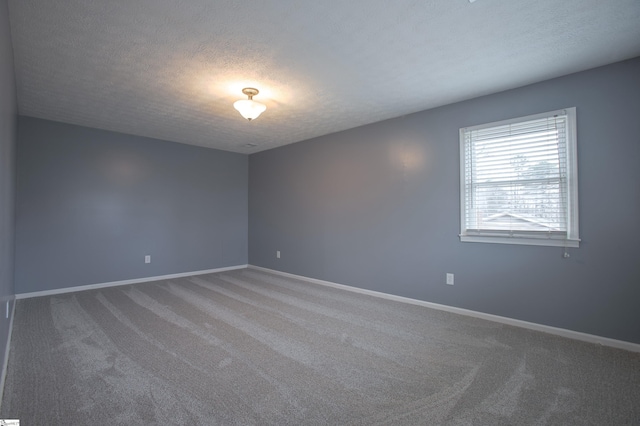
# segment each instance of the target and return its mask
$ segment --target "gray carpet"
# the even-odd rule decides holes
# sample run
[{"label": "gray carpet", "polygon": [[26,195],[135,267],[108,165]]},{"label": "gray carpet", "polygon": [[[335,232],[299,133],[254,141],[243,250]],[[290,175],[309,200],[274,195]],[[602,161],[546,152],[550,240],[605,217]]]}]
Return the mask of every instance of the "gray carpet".
[{"label": "gray carpet", "polygon": [[17,303],[10,357],[0,418],[19,418],[22,425],[272,425],[640,425],[640,354],[574,341],[550,335],[313,284],[249,269],[194,277],[22,300]]}]

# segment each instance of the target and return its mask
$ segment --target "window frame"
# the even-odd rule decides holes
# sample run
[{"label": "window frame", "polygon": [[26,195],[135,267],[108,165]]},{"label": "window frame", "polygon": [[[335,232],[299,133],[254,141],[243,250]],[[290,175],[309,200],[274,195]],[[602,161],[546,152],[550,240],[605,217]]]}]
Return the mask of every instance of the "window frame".
[{"label": "window frame", "polygon": [[[459,130],[460,156],[460,232],[459,236],[461,242],[471,242],[547,246],[578,248],[580,241],[579,234],[577,140],[576,107],[571,107],[542,113],[461,128]],[[520,230],[516,231],[484,230],[469,230],[466,226],[466,198],[466,157],[467,145],[465,141],[465,136],[467,132],[552,117],[555,115],[566,115],[567,122],[566,127],[566,157],[567,177],[566,181],[567,199],[567,230],[558,232],[530,231]]]}]

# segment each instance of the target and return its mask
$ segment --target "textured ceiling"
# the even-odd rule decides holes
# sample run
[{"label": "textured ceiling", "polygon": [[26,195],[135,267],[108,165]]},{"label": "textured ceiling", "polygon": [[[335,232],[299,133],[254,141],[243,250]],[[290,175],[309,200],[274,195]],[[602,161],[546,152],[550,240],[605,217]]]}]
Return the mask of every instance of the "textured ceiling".
[{"label": "textured ceiling", "polygon": [[[24,115],[237,152],[251,153],[370,123],[603,65],[640,55],[640,0],[476,0],[382,0],[318,1],[284,0],[243,1],[231,0],[9,0],[11,30],[14,45],[19,111]],[[255,121],[247,122],[231,106],[235,100],[242,99],[241,88],[249,86],[261,89],[255,99],[266,104],[269,109]]]}]

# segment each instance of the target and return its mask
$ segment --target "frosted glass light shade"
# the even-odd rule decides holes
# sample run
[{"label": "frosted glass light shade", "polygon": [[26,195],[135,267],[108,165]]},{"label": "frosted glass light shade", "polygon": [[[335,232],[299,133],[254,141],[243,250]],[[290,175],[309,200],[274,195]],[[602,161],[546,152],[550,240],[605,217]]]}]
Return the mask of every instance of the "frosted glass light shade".
[{"label": "frosted glass light shade", "polygon": [[242,116],[246,119],[250,121],[257,118],[260,114],[266,110],[266,105],[263,104],[250,99],[234,101],[234,108],[239,111]]}]

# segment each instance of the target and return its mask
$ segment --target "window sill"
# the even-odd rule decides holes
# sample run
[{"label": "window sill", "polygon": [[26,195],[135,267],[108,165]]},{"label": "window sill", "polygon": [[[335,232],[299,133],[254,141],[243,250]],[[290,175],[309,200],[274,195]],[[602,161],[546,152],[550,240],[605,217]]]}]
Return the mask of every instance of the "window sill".
[{"label": "window sill", "polygon": [[537,237],[506,236],[468,235],[460,235],[460,242],[467,242],[491,243],[504,244],[527,245],[560,247],[575,248],[579,248],[580,239],[565,239]]}]

